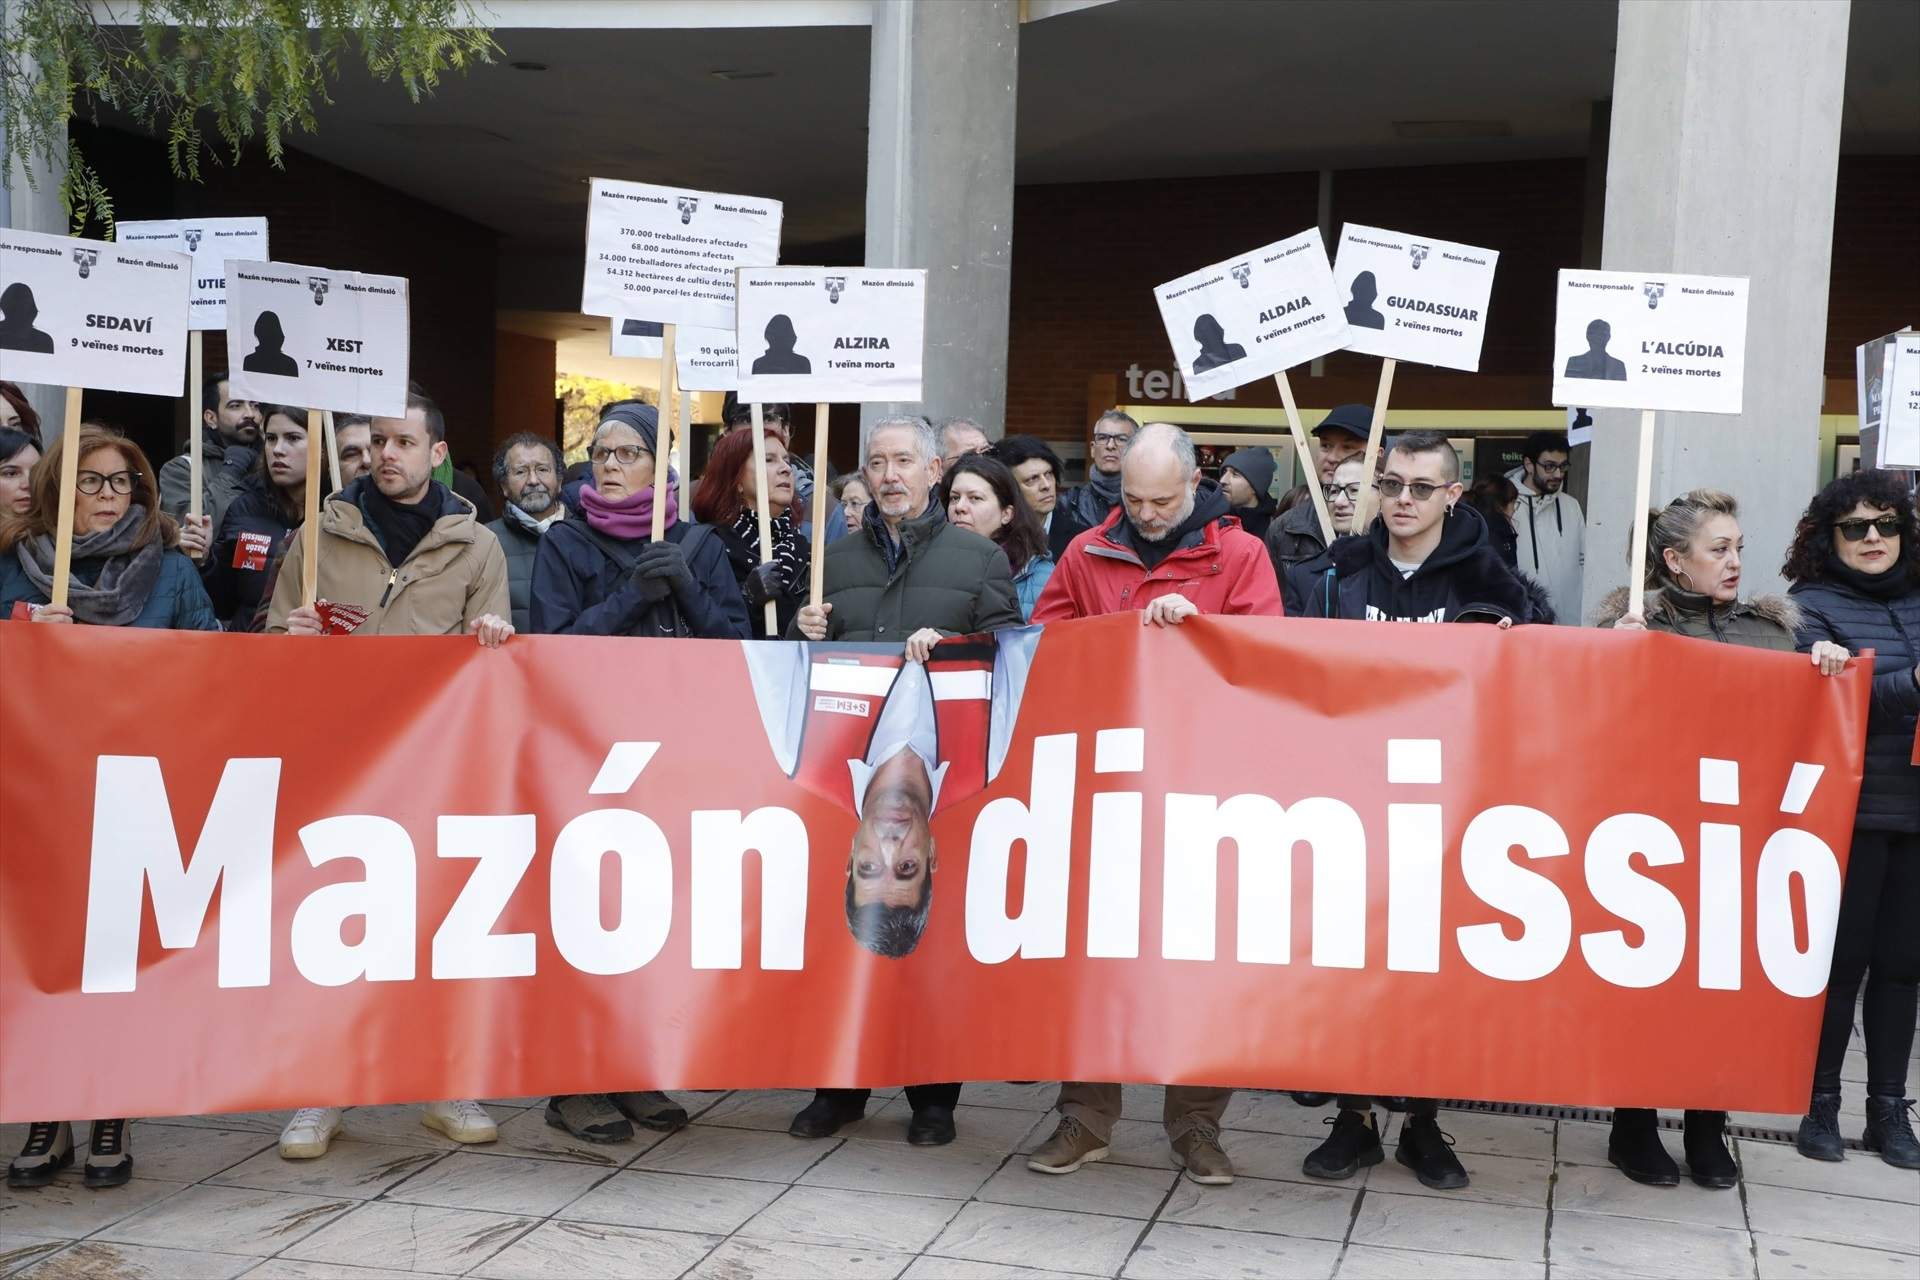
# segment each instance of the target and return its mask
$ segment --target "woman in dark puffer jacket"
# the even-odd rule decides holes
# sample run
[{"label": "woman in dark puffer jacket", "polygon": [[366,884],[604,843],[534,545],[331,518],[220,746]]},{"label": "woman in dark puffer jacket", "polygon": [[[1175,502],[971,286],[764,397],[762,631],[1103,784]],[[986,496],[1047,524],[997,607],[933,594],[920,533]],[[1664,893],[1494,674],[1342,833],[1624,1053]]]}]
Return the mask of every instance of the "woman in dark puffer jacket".
[{"label": "woman in dark puffer jacket", "polygon": [[1800,1127],[1796,1145],[1804,1156],[1829,1161],[1843,1158],[1839,1128],[1840,1074],[1851,1031],[1856,997],[1865,978],[1863,1025],[1867,1062],[1865,1147],[1899,1168],[1920,1168],[1920,1148],[1911,1125],[1905,1093],[1920,990],[1920,766],[1914,763],[1916,722],[1920,717],[1920,522],[1902,477],[1872,469],[1836,479],[1816,497],[1799,523],[1783,574],[1793,583],[1790,594],[1802,613],[1797,640],[1802,650],[1824,641],[1875,654],[1862,783],[1839,917],[1809,1112]]}]

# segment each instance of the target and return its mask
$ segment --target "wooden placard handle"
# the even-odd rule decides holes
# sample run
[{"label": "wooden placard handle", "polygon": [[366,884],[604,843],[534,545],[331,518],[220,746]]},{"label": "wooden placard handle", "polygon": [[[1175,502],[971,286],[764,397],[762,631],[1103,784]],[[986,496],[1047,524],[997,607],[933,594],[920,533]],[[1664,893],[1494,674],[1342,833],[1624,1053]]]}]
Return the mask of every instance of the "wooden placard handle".
[{"label": "wooden placard handle", "polygon": [[[754,473],[756,482],[755,504],[762,564],[769,562],[773,559],[770,508],[767,490],[768,479],[764,451],[764,427],[762,406],[756,402],[751,407],[751,425]],[[778,638],[776,603],[771,599],[765,605],[764,615],[768,637]]]},{"label": "wooden placard handle", "polygon": [[651,539],[657,543],[664,537],[667,499],[671,482],[670,457],[676,402],[674,391],[676,368],[676,324],[663,324],[660,395],[655,447],[655,469],[651,526]]},{"label": "wooden placard handle", "polygon": [[1355,513],[1354,533],[1364,533],[1374,512],[1376,496],[1372,484],[1383,436],[1383,430],[1397,364],[1396,358],[1386,357],[1383,361],[1363,462],[1363,477]]},{"label": "wooden placard handle", "polygon": [[1655,425],[1655,410],[1643,409],[1640,416],[1634,506],[1632,513],[1629,583],[1629,613],[1644,617],[1645,572],[1648,538],[1647,515],[1651,502],[1651,479]]},{"label": "wooden placard handle", "polygon": [[1325,541],[1330,545],[1335,536],[1324,493],[1319,480],[1316,463],[1305,435],[1287,373],[1283,370],[1274,376],[1281,395],[1286,416],[1298,459],[1304,475]]},{"label": "wooden placard handle", "polygon": [[64,607],[68,601],[74,531],[81,423],[82,387],[67,387],[61,453],[59,506],[56,519],[56,534],[50,596],[50,604]]},{"label": "wooden placard handle", "polygon": [[824,524],[827,502],[829,404],[824,403],[816,403],[811,524],[811,553],[809,599],[813,607],[822,605],[824,590],[824,555],[825,547]]},{"label": "wooden placard handle", "polygon": [[322,421],[322,411],[317,408],[308,408],[308,417],[304,524],[301,531],[303,543],[302,576],[302,604],[310,608],[315,604],[317,596],[319,530],[319,514],[322,467],[322,431],[317,428]]},{"label": "wooden placard handle", "polygon": [[190,474],[188,515],[196,522],[204,513],[203,491],[204,461],[203,382],[204,374],[203,332],[193,329],[189,333],[188,356],[189,448]]}]

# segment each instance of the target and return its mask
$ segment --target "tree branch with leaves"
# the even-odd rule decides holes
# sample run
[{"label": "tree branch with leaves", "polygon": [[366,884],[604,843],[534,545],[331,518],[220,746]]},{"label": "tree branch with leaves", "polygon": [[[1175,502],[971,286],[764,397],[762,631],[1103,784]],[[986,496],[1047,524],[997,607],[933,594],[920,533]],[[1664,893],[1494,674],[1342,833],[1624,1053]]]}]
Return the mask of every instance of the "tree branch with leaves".
[{"label": "tree branch with leaves", "polygon": [[433,91],[441,77],[492,60],[499,47],[465,0],[126,0],[0,0],[0,126],[4,126],[4,162],[31,177],[36,167],[58,170],[65,159],[60,196],[76,234],[94,221],[112,234],[112,196],[68,133],[68,121],[76,116],[96,120],[105,107],[167,142],[172,172],[183,180],[200,181],[202,160],[237,163],[250,143],[259,142],[273,166],[282,167],[289,138],[317,131],[317,109],[333,102],[329,92],[348,63],[361,63],[376,81],[398,81],[414,102]]}]

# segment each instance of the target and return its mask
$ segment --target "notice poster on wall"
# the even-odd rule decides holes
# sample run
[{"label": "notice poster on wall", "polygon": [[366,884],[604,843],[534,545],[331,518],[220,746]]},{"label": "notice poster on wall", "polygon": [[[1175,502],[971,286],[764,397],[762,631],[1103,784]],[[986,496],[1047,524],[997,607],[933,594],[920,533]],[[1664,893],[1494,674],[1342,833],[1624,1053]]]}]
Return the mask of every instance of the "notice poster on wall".
[{"label": "notice poster on wall", "polygon": [[1557,296],[1552,403],[1561,406],[1631,408],[1736,414],[1742,409],[1748,283],[1747,278],[1577,270],[1560,270]]},{"label": "notice poster on wall", "polygon": [[1289,238],[1203,268],[1155,288],[1155,298],[1191,399],[1204,398],[1280,372],[1346,346],[1349,331],[1319,230],[1309,229]]},{"label": "notice poster on wall", "polygon": [[226,323],[226,263],[231,260],[265,261],[270,258],[266,217],[236,217],[147,221],[120,221],[115,229],[117,243],[167,249],[188,254],[192,261],[189,297],[189,329],[197,331],[225,329]]},{"label": "notice poster on wall", "polygon": [[143,245],[125,245],[0,228],[0,380],[116,390],[173,397],[182,395],[187,345],[187,302],[191,261],[185,254]]},{"label": "notice poster on wall", "polygon": [[228,263],[228,345],[232,393],[262,402],[393,417],[405,414],[409,368],[408,281],[404,278],[269,262],[236,261]]},{"label": "notice poster on wall", "polygon": [[1497,251],[1349,223],[1343,227],[1333,271],[1349,331],[1347,350],[1441,367],[1477,372],[1484,337],[1487,311],[1498,257]]},{"label": "notice poster on wall", "polygon": [[818,403],[915,402],[921,400],[926,271],[914,269],[809,268],[748,268],[739,271],[737,390],[741,401]]},{"label": "notice poster on wall", "polygon": [[591,187],[582,307],[585,314],[617,318],[644,316],[656,322],[732,329],[734,325],[734,279],[737,268],[777,264],[783,207],[780,201],[596,178]]},{"label": "notice poster on wall", "polygon": [[1920,334],[1910,329],[1877,338],[1856,348],[1856,366],[1862,466],[1903,469],[1920,468]]}]

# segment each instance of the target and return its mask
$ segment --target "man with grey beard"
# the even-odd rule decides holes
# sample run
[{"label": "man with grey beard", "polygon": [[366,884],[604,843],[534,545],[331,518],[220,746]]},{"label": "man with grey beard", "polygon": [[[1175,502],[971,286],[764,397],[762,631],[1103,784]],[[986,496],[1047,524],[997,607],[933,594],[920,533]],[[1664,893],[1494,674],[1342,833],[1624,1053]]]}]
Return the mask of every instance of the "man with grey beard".
[{"label": "man with grey beard", "polygon": [[554,441],[524,431],[508,438],[493,459],[493,478],[505,502],[504,515],[486,526],[497,538],[506,556],[512,619],[516,631],[530,634],[530,583],[540,538],[552,522],[565,518],[565,504],[560,500],[563,457]]}]

